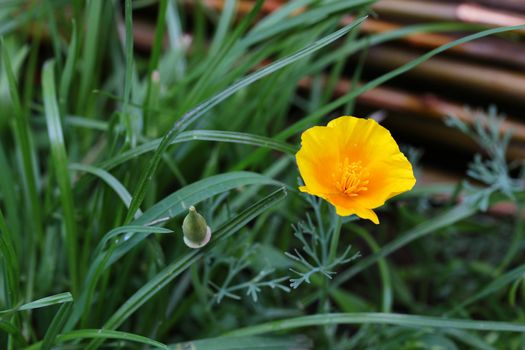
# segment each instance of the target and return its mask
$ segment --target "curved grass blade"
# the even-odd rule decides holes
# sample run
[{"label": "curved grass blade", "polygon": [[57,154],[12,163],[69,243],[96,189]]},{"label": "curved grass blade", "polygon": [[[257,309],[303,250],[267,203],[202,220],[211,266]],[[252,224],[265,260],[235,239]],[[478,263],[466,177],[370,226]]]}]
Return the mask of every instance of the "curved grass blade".
[{"label": "curved grass blade", "polygon": [[[108,172],[100,168],[84,164],[74,163],[69,164],[69,169],[89,173],[98,177],[103,180],[106,184],[112,188],[125,205],[128,209],[131,201],[131,196],[127,190],[121,182]],[[136,218],[143,214],[142,213],[141,209],[137,210]]]},{"label": "curved grass blade", "polygon": [[[143,336],[126,332],[102,329],[83,329],[69,332],[57,336],[56,343],[62,343],[70,341],[76,341],[84,339],[102,339],[102,341],[108,339],[139,343],[165,350],[170,350],[167,345]],[[40,350],[42,345],[40,342],[23,349],[26,350]]]},{"label": "curved grass blade", "polygon": [[241,89],[278,70],[321,49],[346,34],[351,30],[363,22],[365,18],[360,18],[349,25],[321,39],[291,55],[275,62],[249,75],[201,104],[181,117],[163,138],[146,169],[142,174],[137,187],[134,193],[132,202],[125,221],[126,224],[131,221],[144,198],[147,184],[153,176],[160,162],[162,155],[173,139],[178,133],[182,131],[212,108]]},{"label": "curved grass blade", "polygon": [[[284,186],[232,218],[218,229],[214,234],[211,241],[203,248],[189,252],[169,265],[136,292],[116,311],[104,325],[103,329],[114,329],[118,327],[132,314],[141,306],[149,300],[158,292],[180,274],[203,257],[205,253],[214,248],[218,243],[228,238],[241,229],[249,222],[282,200],[286,197],[286,191]],[[87,348],[87,350],[93,350],[98,348],[102,344],[98,341],[93,341]]]},{"label": "curved grass blade", "polygon": [[[194,141],[212,141],[233,143],[244,144],[267,148],[286,153],[295,154],[297,151],[296,147],[287,143],[263,136],[247,133],[226,131],[214,130],[193,130],[179,133],[171,142],[170,145],[180,143]],[[135,148],[122,153],[110,159],[101,162],[99,166],[107,170],[119,165],[126,161],[134,158],[158,148],[162,140],[156,139],[143,144]]]},{"label": "curved grass blade", "polygon": [[239,337],[231,338],[227,337],[221,338],[217,338],[203,339],[169,345],[174,350],[183,350],[187,349],[204,350],[244,350],[248,349],[253,350],[278,350],[301,349],[306,350],[312,348],[312,341],[303,336],[281,337],[270,337],[254,336],[252,337]]},{"label": "curved grass blade", "polygon": [[36,309],[64,303],[72,302],[73,300],[72,294],[68,292],[64,292],[66,293],[61,293],[43,298],[27,303],[15,308],[0,311],[0,315],[10,314],[14,312]]},{"label": "curved grass blade", "polygon": [[149,226],[137,226],[129,225],[116,228],[108,232],[102,239],[95,250],[94,256],[101,254],[104,248],[109,241],[114,238],[125,233],[128,234],[134,234],[141,233],[149,235],[154,233],[159,234],[164,234],[173,233],[173,231],[169,229],[161,227]]},{"label": "curved grass blade", "polygon": [[239,329],[223,335],[229,337],[252,336],[272,332],[281,331],[310,326],[318,326],[340,324],[353,324],[357,325],[372,324],[381,324],[410,327],[415,328],[435,328],[473,330],[483,331],[504,332],[516,332],[525,333],[525,324],[512,323],[508,322],[485,321],[462,319],[454,319],[390,313],[335,313],[331,314],[323,314],[286,319],[277,321],[273,321],[249,327]]}]

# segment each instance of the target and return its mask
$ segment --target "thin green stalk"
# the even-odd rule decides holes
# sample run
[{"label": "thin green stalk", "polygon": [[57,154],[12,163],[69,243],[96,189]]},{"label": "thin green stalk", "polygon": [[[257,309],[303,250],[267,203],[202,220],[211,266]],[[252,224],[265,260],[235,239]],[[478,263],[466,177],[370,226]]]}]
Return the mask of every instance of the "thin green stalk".
[{"label": "thin green stalk", "polygon": [[328,263],[330,263],[334,261],[336,257],[342,225],[342,220],[341,216],[337,215],[336,216],[336,221],[331,239],[329,252],[328,259]]}]

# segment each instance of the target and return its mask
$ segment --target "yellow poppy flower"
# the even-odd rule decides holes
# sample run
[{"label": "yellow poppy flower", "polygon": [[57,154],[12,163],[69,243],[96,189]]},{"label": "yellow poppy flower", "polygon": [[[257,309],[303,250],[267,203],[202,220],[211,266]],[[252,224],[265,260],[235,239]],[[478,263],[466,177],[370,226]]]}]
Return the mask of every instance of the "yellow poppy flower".
[{"label": "yellow poppy flower", "polygon": [[411,165],[399,148],[389,131],[372,119],[363,119],[350,116],[343,116],[329,122],[327,126],[315,126],[305,131],[301,138],[301,148],[296,155],[297,164],[305,185],[300,187],[301,191],[323,198],[336,207],[337,214],[341,216],[355,215],[378,224],[379,220],[373,209],[383,205],[386,200],[411,189],[416,182]]}]

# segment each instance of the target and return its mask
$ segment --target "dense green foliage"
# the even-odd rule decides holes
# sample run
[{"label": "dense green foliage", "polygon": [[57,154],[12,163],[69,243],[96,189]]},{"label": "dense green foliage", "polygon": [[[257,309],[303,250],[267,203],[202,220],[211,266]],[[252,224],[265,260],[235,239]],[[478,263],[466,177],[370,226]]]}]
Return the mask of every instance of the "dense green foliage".
[{"label": "dense green foliage", "polygon": [[[298,176],[293,156],[303,129],[353,111],[355,97],[399,75],[456,44],[513,29],[501,28],[481,31],[473,25],[438,23],[410,26],[384,34],[359,36],[359,28],[373,0],[312,1],[295,0],[268,16],[260,19],[261,0],[243,19],[235,20],[235,1],[226,1],[222,13],[211,12],[198,2],[192,8],[175,1],[44,0],[0,2],[0,261],[0,349],[49,349],[154,348],[191,349],[524,349],[525,317],[522,306],[525,295],[524,224],[521,218],[496,217],[480,212],[499,200],[511,200],[523,209],[522,182],[511,178],[503,157],[507,140],[498,138],[498,130],[484,134],[482,123],[472,130],[459,122],[451,123],[470,134],[488,149],[489,163],[477,160],[470,174],[487,187],[419,187],[381,208],[379,227],[348,217],[341,223],[327,204],[297,192]],[[358,78],[361,69],[345,65],[349,55],[366,51],[366,47],[418,32],[436,32],[452,30],[479,31],[433,51],[334,100],[333,86],[345,69]],[[183,244],[181,223],[190,205],[195,205],[213,231],[211,243],[194,251]],[[135,13],[157,13],[156,34],[147,53],[134,48],[133,33]],[[298,82],[305,77],[312,77],[312,90],[298,92]],[[351,25],[340,28],[341,15],[351,13],[357,17]],[[451,195],[446,201],[435,200],[435,194]],[[457,205],[460,193],[470,199]],[[296,13],[303,5],[311,5],[307,11]]]}]

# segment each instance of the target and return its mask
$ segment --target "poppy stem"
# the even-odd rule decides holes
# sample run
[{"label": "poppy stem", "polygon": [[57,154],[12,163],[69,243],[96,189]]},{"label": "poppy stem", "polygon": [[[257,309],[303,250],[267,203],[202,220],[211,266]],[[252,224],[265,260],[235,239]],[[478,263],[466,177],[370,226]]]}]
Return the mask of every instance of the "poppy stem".
[{"label": "poppy stem", "polygon": [[329,253],[328,259],[328,263],[329,263],[333,262],[336,257],[337,250],[340,234],[342,223],[342,217],[338,215],[336,215],[336,221],[333,233],[332,234]]}]

